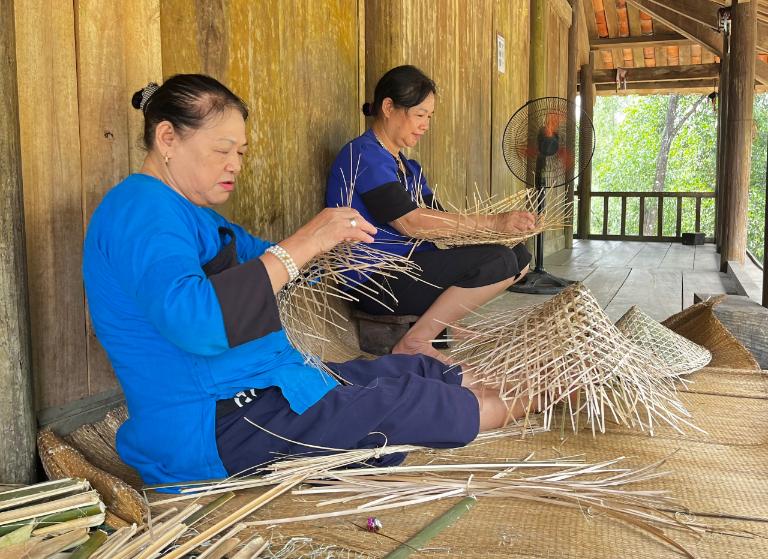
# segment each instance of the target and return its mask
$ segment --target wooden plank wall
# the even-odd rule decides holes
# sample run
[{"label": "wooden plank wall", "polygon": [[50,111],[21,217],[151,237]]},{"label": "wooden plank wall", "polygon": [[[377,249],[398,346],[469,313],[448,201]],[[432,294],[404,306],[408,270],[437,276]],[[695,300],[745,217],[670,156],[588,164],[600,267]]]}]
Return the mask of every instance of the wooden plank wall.
[{"label": "wooden plank wall", "polygon": [[129,114],[131,93],[141,84],[160,77],[159,40],[159,16],[157,0],[144,0],[132,3],[130,11],[115,0],[44,1],[28,0],[15,2],[16,44],[19,96],[19,111],[32,337],[32,360],[38,409],[52,408],[117,386],[110,367],[87,322],[81,273],[82,245],[87,218],[107,189],[138,166],[141,156],[135,141],[139,134],[140,115]]},{"label": "wooden plank wall", "polygon": [[[451,202],[460,203],[477,186],[482,192],[509,193],[520,187],[510,176],[500,152],[501,133],[512,114],[528,100],[529,1],[515,0],[442,1],[420,0],[265,0],[259,4],[245,0],[136,0],[128,11],[116,0],[15,0],[15,13],[24,204],[27,238],[32,348],[38,410],[51,409],[117,386],[105,356],[88,325],[81,274],[82,242],[88,218],[107,189],[141,165],[141,114],[130,108],[130,95],[145,84],[181,72],[206,72],[222,80],[245,99],[251,110],[249,122],[249,155],[237,191],[226,213],[264,238],[281,239],[323,207],[325,179],[331,162],[342,145],[365,129],[359,109],[383,71],[395,65],[409,62],[420,66],[438,82],[439,98],[432,130],[412,154],[423,163],[430,180]],[[553,87],[564,94],[566,27],[553,32],[558,41]],[[496,33],[506,40],[506,74],[500,74],[496,68]]]},{"label": "wooden plank wall", "polygon": [[205,72],[220,79],[245,100],[249,107],[249,154],[227,214],[256,234],[274,240],[280,240],[294,231],[324,206],[325,178],[340,147],[360,132],[358,58],[359,44],[358,21],[359,0],[336,0],[316,2],[278,0],[256,3],[245,0],[220,1],[207,3],[184,0],[162,0],[163,71],[166,77],[181,72]]}]

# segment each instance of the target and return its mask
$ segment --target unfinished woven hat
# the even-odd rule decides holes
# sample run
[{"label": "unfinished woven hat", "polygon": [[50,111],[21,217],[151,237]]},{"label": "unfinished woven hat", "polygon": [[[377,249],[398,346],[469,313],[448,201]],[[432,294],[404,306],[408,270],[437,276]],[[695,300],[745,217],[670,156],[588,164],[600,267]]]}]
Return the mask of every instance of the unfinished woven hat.
[{"label": "unfinished woven hat", "polygon": [[[432,216],[437,223],[433,229],[419,231],[418,239],[433,241],[440,246],[450,247],[483,244],[499,244],[512,247],[544,231],[560,229],[572,222],[572,204],[567,199],[566,190],[562,189],[559,193],[554,191],[547,195],[547,204],[545,210],[536,216],[534,227],[523,232],[501,231],[494,228],[477,226],[474,230],[460,230],[457,226],[458,222],[455,217],[445,217],[440,224],[440,216]],[[464,223],[479,223],[478,217],[491,216],[514,211],[536,212],[538,205],[538,193],[533,189],[525,189],[504,198],[490,197],[476,191],[472,200],[467,199],[464,207],[458,207],[451,204],[446,204],[448,210],[453,214],[458,214]],[[436,202],[436,193],[431,199],[431,204],[426,203],[419,188],[417,188],[417,203],[420,207],[428,209],[438,209]]]},{"label": "unfinished woven hat", "polygon": [[649,316],[636,306],[632,306],[614,325],[631,341],[643,349],[652,353],[667,365],[666,373],[675,376],[689,374],[706,366],[712,360],[712,355],[709,350],[683,337],[664,326]]},{"label": "unfinished woven hat", "polygon": [[686,338],[708,349],[713,357],[708,366],[735,369],[760,370],[760,366],[746,347],[736,339],[717,317],[714,313],[714,307],[725,299],[725,294],[693,305],[682,311],[665,319],[661,324]]},{"label": "unfinished woven hat", "polygon": [[681,432],[683,426],[692,427],[689,414],[677,396],[674,378],[665,373],[666,365],[658,358],[635,345],[615,327],[591,293],[583,284],[574,284],[546,302],[525,308],[483,315],[477,314],[466,321],[453,325],[459,339],[450,356],[472,377],[472,383],[497,387],[503,399],[514,403],[520,401],[532,411],[538,409],[544,413],[544,426],[550,427],[555,406],[563,402],[575,431],[579,414],[586,413],[588,425],[604,433],[606,416],[625,426],[647,430],[652,434],[656,423],[667,424]]},{"label": "unfinished woven hat", "polygon": [[142,525],[147,509],[143,500],[136,490],[120,479],[94,466],[79,452],[60,438],[49,429],[44,429],[38,435],[37,443],[41,460],[47,476],[52,480],[67,478],[79,478],[88,480],[92,487],[98,491],[110,512],[127,522]]}]

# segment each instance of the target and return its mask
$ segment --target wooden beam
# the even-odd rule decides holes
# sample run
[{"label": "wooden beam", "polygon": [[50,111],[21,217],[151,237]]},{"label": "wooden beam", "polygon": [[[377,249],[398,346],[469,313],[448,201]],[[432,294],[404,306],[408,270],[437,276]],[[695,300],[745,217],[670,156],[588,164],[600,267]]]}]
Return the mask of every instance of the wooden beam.
[{"label": "wooden beam", "polygon": [[[696,64],[685,66],[672,66],[641,68],[632,68],[626,69],[627,83],[644,82],[683,81],[688,80],[696,80],[719,77],[720,64]],[[593,79],[595,84],[615,84],[615,70],[594,70]]]},{"label": "wooden beam", "polygon": [[590,41],[590,47],[593,50],[605,50],[619,48],[663,47],[668,46],[690,45],[692,41],[688,38],[682,35],[676,34],[648,35],[644,35],[633,37],[612,38],[604,39],[601,38]]},{"label": "wooden beam", "polygon": [[722,6],[708,0],[676,0],[672,1],[650,0],[656,4],[668,8],[669,10],[695,22],[699,23],[715,30],[718,25],[718,11]]},{"label": "wooden beam", "polygon": [[530,43],[529,66],[529,98],[533,99],[546,96],[548,72],[546,67],[547,55],[547,2],[543,0],[532,0],[530,18]]},{"label": "wooden beam", "polygon": [[716,180],[715,191],[716,195],[715,206],[715,240],[717,252],[721,252],[722,234],[723,212],[725,196],[723,196],[725,179],[724,175],[725,131],[727,119],[727,111],[728,97],[730,56],[727,46],[730,37],[724,33],[723,51],[724,55],[721,61],[721,71],[719,83],[716,159]]},{"label": "wooden beam", "polygon": [[[579,181],[578,235],[579,239],[587,239],[590,233],[591,211],[592,143],[586,143],[588,138],[580,136],[579,168],[583,169]],[[581,108],[591,121],[593,117],[595,95],[592,75],[594,66],[595,52],[589,52],[589,63],[581,66],[580,75],[580,84]]]},{"label": "wooden beam", "polygon": [[549,0],[549,5],[552,10],[567,26],[571,26],[573,19],[572,14],[572,10],[568,0]]},{"label": "wooden beam", "polygon": [[579,39],[579,63],[580,65],[588,63],[589,59],[590,45],[589,40],[590,42],[589,32],[586,19],[585,12],[582,6],[583,2],[578,2],[581,7],[577,16],[577,23]]},{"label": "wooden beam", "polygon": [[[626,90],[620,88],[619,93],[624,93],[629,94],[637,92],[642,92],[643,94],[660,93],[662,90],[666,92],[673,91],[706,90],[711,91],[713,87],[713,79],[693,79],[695,80],[652,81],[648,81],[633,83],[629,83]],[[616,88],[615,83],[603,83],[595,85],[598,95],[603,95],[610,92],[616,93]]]},{"label": "wooden beam", "polygon": [[15,45],[14,0],[0,0],[0,60],[4,61],[6,69],[0,75],[0,170],[0,196],[4,202],[0,206],[0,259],[3,263],[0,267],[0,348],[0,385],[3,391],[0,403],[0,484],[28,484],[36,481],[36,429],[32,383],[30,343],[30,328],[28,311],[22,192],[22,176]]},{"label": "wooden beam", "polygon": [[735,4],[731,8],[731,26],[728,115],[725,132],[724,178],[726,177],[722,194],[725,198],[722,230],[723,236],[720,255],[720,270],[725,272],[729,261],[736,261],[743,264],[746,256],[747,224],[747,215],[751,164],[755,66],[756,10],[757,1]]},{"label": "wooden beam", "polygon": [[722,44],[722,40],[719,33],[708,27],[700,23],[687,18],[663,5],[659,4],[654,0],[627,0],[627,2],[639,8],[652,16],[679,33],[700,44],[718,56],[721,56]]}]

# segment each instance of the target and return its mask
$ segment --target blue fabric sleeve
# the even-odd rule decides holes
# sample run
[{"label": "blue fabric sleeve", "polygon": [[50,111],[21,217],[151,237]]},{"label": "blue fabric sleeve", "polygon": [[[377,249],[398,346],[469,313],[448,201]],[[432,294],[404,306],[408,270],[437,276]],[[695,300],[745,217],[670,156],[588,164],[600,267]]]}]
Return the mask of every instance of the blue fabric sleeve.
[{"label": "blue fabric sleeve", "polygon": [[185,351],[202,355],[216,355],[229,349],[221,308],[212,284],[202,271],[197,247],[194,242],[196,230],[176,208],[158,204],[154,206],[144,205],[133,213],[130,223],[119,231],[114,227],[107,258],[125,292],[132,296],[160,334]]}]

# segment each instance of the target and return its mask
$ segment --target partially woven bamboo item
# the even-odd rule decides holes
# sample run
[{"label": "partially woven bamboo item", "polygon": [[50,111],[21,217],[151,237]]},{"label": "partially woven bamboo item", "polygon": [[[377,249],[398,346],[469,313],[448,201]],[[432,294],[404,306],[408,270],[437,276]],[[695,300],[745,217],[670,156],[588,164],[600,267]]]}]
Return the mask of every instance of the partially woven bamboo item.
[{"label": "partially woven bamboo item", "polygon": [[[421,230],[414,235],[420,240],[434,241],[441,246],[459,246],[483,244],[499,244],[512,247],[544,231],[560,229],[572,222],[572,204],[568,201],[565,189],[549,191],[544,213],[537,213],[538,201],[538,192],[534,189],[525,189],[514,194],[499,199],[482,195],[476,190],[472,200],[466,200],[466,207],[462,208],[447,203],[446,208],[449,212],[458,216],[446,217],[444,225],[436,225],[434,230]],[[536,214],[535,227],[523,232],[500,231],[486,227],[479,227],[469,230],[465,227],[459,228],[458,222],[473,223],[488,216],[494,216],[512,211],[529,212]],[[424,209],[437,209],[435,203],[427,204],[422,197],[421,192],[417,192],[417,204]]]},{"label": "partially woven bamboo item", "polygon": [[705,367],[712,360],[712,355],[706,348],[694,343],[659,323],[636,306],[632,306],[614,325],[631,341],[645,350],[650,352],[660,359],[667,367],[666,372],[671,375],[676,376],[688,374]]},{"label": "partially woven bamboo item", "polygon": [[683,425],[692,426],[688,420],[690,415],[678,398],[672,377],[665,373],[666,367],[658,358],[635,345],[615,327],[587,288],[581,284],[574,284],[546,302],[521,309],[471,317],[468,321],[452,325],[462,340],[452,350],[451,358],[463,364],[465,374],[471,375],[473,383],[498,388],[502,397],[513,404],[520,401],[532,411],[538,409],[544,413],[544,425],[550,428],[555,406],[563,402],[570,413],[572,426],[576,431],[578,414],[586,411],[587,421],[593,430],[605,431],[606,415],[621,424],[653,432],[655,423],[665,423],[680,431]]},{"label": "partially woven bamboo item", "polygon": [[88,480],[92,487],[98,491],[110,511],[117,516],[130,523],[142,524],[147,510],[145,503],[137,491],[120,479],[94,466],[78,451],[58,437],[51,430],[47,429],[40,432],[37,439],[39,453],[46,473],[50,479],[75,478],[80,478]]},{"label": "partially woven bamboo item", "polygon": [[[291,344],[304,355],[308,363],[330,372],[324,361],[344,361],[362,356],[360,350],[345,343],[341,338],[349,338],[348,319],[338,307],[341,301],[353,302],[365,296],[376,300],[377,290],[370,285],[378,281],[384,291],[389,291],[387,279],[398,273],[416,278],[420,272],[419,266],[407,257],[371,248],[364,244],[341,243],[329,251],[319,255],[303,267],[299,276],[280,291],[277,297],[282,325]],[[354,274],[348,275],[344,272],[356,272],[361,275]]]},{"label": "partially woven bamboo item", "polygon": [[662,322],[664,326],[686,338],[708,349],[712,354],[712,359],[708,366],[737,369],[760,370],[760,366],[752,355],[727,329],[715,315],[713,309],[716,305],[723,301],[725,294],[691,306],[677,314],[671,316]]}]

